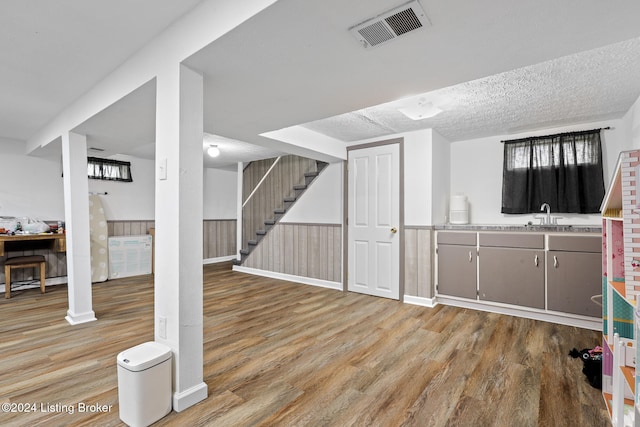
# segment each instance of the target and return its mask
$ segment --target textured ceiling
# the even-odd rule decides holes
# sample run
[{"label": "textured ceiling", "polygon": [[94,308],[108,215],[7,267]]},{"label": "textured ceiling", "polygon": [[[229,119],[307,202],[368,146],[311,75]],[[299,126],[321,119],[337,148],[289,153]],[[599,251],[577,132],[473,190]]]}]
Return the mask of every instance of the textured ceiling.
[{"label": "textured ceiling", "polygon": [[[639,95],[638,49],[640,1],[619,0],[614,3],[597,0],[541,0],[534,2],[493,0],[490,8],[481,2],[419,0],[432,25],[372,49],[363,49],[347,30],[351,26],[401,4],[404,0],[279,0],[184,61],[186,65],[204,74],[204,114],[205,132],[256,145],[242,149],[263,155],[297,148],[260,135],[306,123],[306,127],[344,141],[355,140],[432,127],[452,141],[517,132],[621,116]],[[0,137],[26,141],[70,104],[199,1],[141,0],[134,1],[5,0],[0,10]],[[155,90],[147,84],[75,128],[87,134],[89,143],[111,152],[153,158],[155,150]],[[407,96],[424,97],[445,111],[432,119],[413,121],[396,111],[410,101]],[[31,154],[51,154],[46,146]],[[215,6],[221,0],[202,0]]]},{"label": "textured ceiling", "polygon": [[[578,123],[621,117],[640,95],[640,42],[639,38],[525,67],[395,101],[305,124],[304,127],[344,141],[353,141],[419,129],[433,128],[450,141],[457,141],[494,135],[502,135]],[[444,111],[435,117],[414,121],[399,112],[399,108],[416,104],[421,101],[429,102]]]}]

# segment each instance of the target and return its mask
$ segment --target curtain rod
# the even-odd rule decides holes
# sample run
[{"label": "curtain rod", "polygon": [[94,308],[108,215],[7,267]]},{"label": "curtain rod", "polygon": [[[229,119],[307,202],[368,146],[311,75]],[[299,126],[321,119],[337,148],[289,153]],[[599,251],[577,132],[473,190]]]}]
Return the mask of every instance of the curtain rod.
[{"label": "curtain rod", "polygon": [[531,139],[540,138],[545,138],[561,136],[576,134],[586,133],[603,130],[608,130],[612,128],[608,125],[607,127],[591,129],[592,130],[586,130],[567,132],[548,135],[534,136],[509,140],[502,140],[501,143],[523,141]]},{"label": "curtain rod", "polygon": [[89,192],[89,195],[108,195],[108,192]]}]

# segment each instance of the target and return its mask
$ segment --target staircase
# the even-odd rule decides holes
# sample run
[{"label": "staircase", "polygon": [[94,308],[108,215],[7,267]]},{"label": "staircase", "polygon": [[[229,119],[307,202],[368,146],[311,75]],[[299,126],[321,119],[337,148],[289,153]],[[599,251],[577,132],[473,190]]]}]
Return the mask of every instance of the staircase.
[{"label": "staircase", "polygon": [[[249,255],[259,244],[262,240],[273,228],[293,205],[298,201],[301,196],[326,167],[329,164],[321,161],[312,162],[313,166],[312,170],[303,173],[297,181],[300,183],[278,189],[273,186],[265,191],[276,192],[280,197],[281,202],[277,203],[275,208],[259,221],[259,228],[256,230],[246,230],[243,234],[243,244],[240,250],[241,259],[237,259],[232,262],[236,265],[242,265]],[[244,207],[243,209],[243,222],[244,220]],[[294,158],[296,156],[288,156]]]}]

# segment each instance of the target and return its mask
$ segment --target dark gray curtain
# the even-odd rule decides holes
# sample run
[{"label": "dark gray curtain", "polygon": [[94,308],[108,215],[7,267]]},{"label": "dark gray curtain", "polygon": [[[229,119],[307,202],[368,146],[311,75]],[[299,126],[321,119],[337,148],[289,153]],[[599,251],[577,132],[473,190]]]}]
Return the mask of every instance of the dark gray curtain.
[{"label": "dark gray curtain", "polygon": [[504,141],[503,188],[502,197],[502,213],[510,214],[539,213],[542,203],[549,203],[552,212],[573,213],[598,213],[605,193],[603,175],[600,129],[595,130],[567,133],[508,141]]}]

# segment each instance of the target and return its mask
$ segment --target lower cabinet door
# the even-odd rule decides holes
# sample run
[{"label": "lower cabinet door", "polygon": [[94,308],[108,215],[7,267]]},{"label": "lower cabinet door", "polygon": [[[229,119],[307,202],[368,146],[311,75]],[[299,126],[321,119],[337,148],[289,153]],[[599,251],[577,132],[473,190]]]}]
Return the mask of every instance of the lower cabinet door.
[{"label": "lower cabinet door", "polygon": [[438,245],[438,276],[437,289],[439,294],[474,299],[476,298],[477,259],[475,246]]},{"label": "lower cabinet door", "polygon": [[602,308],[591,300],[591,297],[602,293],[602,257],[600,253],[549,251],[547,255],[547,306],[549,310],[595,317],[602,317]]},{"label": "lower cabinet door", "polygon": [[545,291],[544,287],[545,275],[545,254],[544,250],[509,248],[481,247],[479,254],[479,299],[483,300],[543,309],[545,308]]}]

